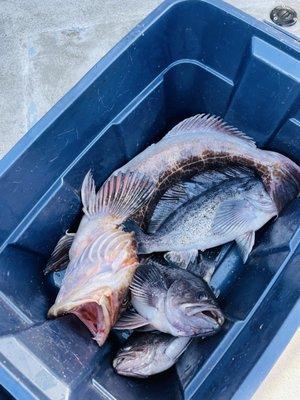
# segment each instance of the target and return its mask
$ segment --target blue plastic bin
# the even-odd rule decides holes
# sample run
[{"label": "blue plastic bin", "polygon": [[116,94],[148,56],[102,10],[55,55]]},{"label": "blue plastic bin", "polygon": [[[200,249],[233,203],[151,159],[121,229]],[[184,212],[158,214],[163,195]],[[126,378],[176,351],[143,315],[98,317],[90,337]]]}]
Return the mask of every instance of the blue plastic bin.
[{"label": "blue plastic bin", "polygon": [[123,399],[244,399],[249,398],[262,380],[299,325],[300,263],[300,198],[296,199],[286,207],[278,219],[259,232],[253,253],[246,265],[242,265],[234,247],[230,246],[211,283],[220,291],[220,302],[230,319],[221,333],[204,341],[194,340],[176,367],[165,373],[144,381],[117,376],[111,366],[112,357],[119,345],[119,339],[113,333],[103,348],[98,348],[87,329],[73,315],[47,321],[46,312],[55,299],[55,289],[43,275],[42,270],[58,238],[68,229],[76,227],[81,216],[80,187],[85,174],[91,167],[99,185],[116,169],[153,142],[158,140],[177,122],[192,115],[204,112],[219,115],[254,138],[260,146],[279,151],[300,163],[300,42],[218,0],[206,1],[166,1],[110,51],[76,86],[35,125],[0,163],[0,355],[1,359],[0,384],[19,399]]}]

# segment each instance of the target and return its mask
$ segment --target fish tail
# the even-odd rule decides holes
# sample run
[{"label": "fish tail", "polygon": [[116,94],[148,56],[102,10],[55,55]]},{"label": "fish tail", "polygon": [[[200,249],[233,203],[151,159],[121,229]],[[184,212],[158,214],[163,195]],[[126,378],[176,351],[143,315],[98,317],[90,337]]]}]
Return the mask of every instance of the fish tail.
[{"label": "fish tail", "polygon": [[272,152],[268,152],[272,154],[270,155],[276,157],[276,160],[273,165],[270,181],[268,178],[263,178],[265,184],[271,197],[275,203],[277,207],[279,213],[287,203],[294,199],[299,195],[300,189],[300,167],[294,162],[285,156],[278,153]]},{"label": "fish tail", "polygon": [[90,171],[86,175],[83,182],[81,192],[84,213],[90,218],[95,216],[106,215],[113,217],[116,223],[121,223],[145,205],[150,199],[153,193],[155,187],[154,183],[146,176],[137,172],[119,173],[110,177],[103,185],[96,194],[95,184]]},{"label": "fish tail", "polygon": [[137,248],[138,254],[149,254],[153,251],[151,251],[152,236],[144,232],[137,224],[137,223],[131,220],[128,220],[124,225],[126,231],[130,231],[134,233],[136,242],[137,242],[138,246]]}]

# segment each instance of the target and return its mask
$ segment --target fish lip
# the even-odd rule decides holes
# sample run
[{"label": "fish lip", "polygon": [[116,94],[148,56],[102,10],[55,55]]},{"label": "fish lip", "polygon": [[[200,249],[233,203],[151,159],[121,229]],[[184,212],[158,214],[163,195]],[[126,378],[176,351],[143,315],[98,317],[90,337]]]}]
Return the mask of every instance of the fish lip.
[{"label": "fish lip", "polygon": [[84,300],[72,301],[61,303],[54,303],[48,311],[47,316],[48,318],[52,318],[70,313],[73,309],[78,307],[86,303],[90,302],[94,302],[96,300],[90,299],[92,300]]},{"label": "fish lip", "polygon": [[220,308],[216,305],[208,304],[203,304],[199,303],[199,305],[191,304],[187,304],[184,309],[187,309],[191,308],[191,313],[190,311],[189,315],[203,317],[207,322],[211,322],[214,325],[222,326],[225,321],[225,317],[223,313]]},{"label": "fish lip", "polygon": [[224,314],[223,314],[221,310],[216,307],[217,308],[209,308],[206,310],[202,310],[201,313],[202,315],[211,320],[215,322],[214,323],[220,327],[224,324],[225,320]]},{"label": "fish lip", "polygon": [[201,307],[201,310],[199,310],[193,315],[199,317],[205,320],[209,325],[205,330],[201,332],[201,334],[196,336],[210,335],[215,333],[220,330],[225,321],[225,319],[224,315],[221,310],[217,307],[207,306],[209,307]]}]

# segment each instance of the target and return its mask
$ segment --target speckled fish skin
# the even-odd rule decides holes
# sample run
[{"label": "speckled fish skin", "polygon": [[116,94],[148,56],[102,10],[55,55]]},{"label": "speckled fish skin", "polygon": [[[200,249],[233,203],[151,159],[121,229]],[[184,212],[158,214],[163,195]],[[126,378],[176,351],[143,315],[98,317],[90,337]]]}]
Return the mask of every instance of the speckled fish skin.
[{"label": "speckled fish skin", "polygon": [[261,178],[268,193],[276,205],[278,214],[286,203],[297,197],[300,189],[300,167],[288,158],[278,153],[257,148],[254,142],[236,129],[227,125],[219,118],[212,116],[201,114],[184,120],[177,125],[159,142],[150,146],[117,171],[140,171],[151,177],[156,183],[156,189],[149,203],[133,217],[141,226],[145,227],[154,207],[163,193],[176,182],[189,177],[206,169],[213,168],[221,168],[225,166],[238,165],[253,169]]},{"label": "speckled fish skin", "polygon": [[[122,223],[128,214],[139,207],[152,193],[153,185],[148,179],[139,174],[133,173],[125,175],[121,173],[107,180],[100,190],[96,193],[95,184],[89,172],[85,177],[82,187],[82,198],[84,215],[69,251],[69,263],[55,302],[48,312],[49,318],[69,313],[76,315],[88,328],[99,345],[104,343],[111,328],[117,320],[123,301],[126,295],[132,278],[138,263],[134,234],[123,231]],[[51,264],[56,262],[55,256],[48,265],[51,270]],[[60,243],[64,247],[64,240]]]},{"label": "speckled fish skin", "polygon": [[129,310],[121,315],[114,328],[119,329],[132,329],[139,328],[156,330],[176,336],[193,337],[199,336],[203,337],[213,335],[221,329],[225,319],[223,314],[212,291],[204,280],[183,269],[167,266],[150,259],[142,263],[138,268],[130,285],[131,295],[131,302],[134,310]]},{"label": "speckled fish skin", "polygon": [[[194,198],[181,206],[171,214],[154,234],[146,235],[141,232],[137,234],[138,248],[139,253],[144,254],[159,252],[174,251],[178,252],[196,249],[201,251],[236,240],[248,232],[254,232],[260,228],[268,221],[277,214],[276,206],[264,189],[262,182],[254,177],[242,177],[225,181],[207,191],[202,195]],[[228,221],[219,218],[227,215],[221,211],[228,205]],[[234,209],[235,204],[239,207],[235,213]],[[235,225],[234,218],[238,218]]]},{"label": "speckled fish skin", "polygon": [[127,341],[117,354],[113,361],[113,366],[118,374],[130,377],[141,378],[146,378],[152,375],[165,371],[174,365],[180,356],[185,350],[190,342],[190,338],[183,337],[179,338],[164,334],[143,333],[145,334],[133,334]]}]

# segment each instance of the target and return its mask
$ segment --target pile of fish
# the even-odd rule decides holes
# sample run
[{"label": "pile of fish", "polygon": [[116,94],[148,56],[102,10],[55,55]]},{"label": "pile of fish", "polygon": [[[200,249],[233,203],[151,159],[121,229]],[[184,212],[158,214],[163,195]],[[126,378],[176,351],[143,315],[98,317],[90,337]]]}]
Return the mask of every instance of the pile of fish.
[{"label": "pile of fish", "polygon": [[[201,114],[184,120],[174,127],[163,139],[149,147],[111,175],[97,192],[91,172],[85,176],[81,192],[84,214],[76,233],[68,233],[59,240],[46,267],[46,273],[66,268],[66,272],[56,300],[48,314],[50,318],[69,313],[75,314],[88,328],[99,345],[103,344],[112,328],[137,330],[119,352],[112,363],[118,373],[129,376],[144,377],[160,372],[172,366],[187,347],[192,337],[206,337],[220,331],[225,319],[214,294],[208,284],[214,269],[213,264],[200,262],[197,276],[188,271],[190,265],[198,265],[200,252],[235,240],[242,258],[245,263],[255,243],[255,232],[271,219],[279,214],[286,204],[298,196],[300,189],[300,167],[283,155],[257,148],[254,141],[238,130],[228,125],[218,117]],[[165,261],[159,261],[153,253],[163,253]]]}]

